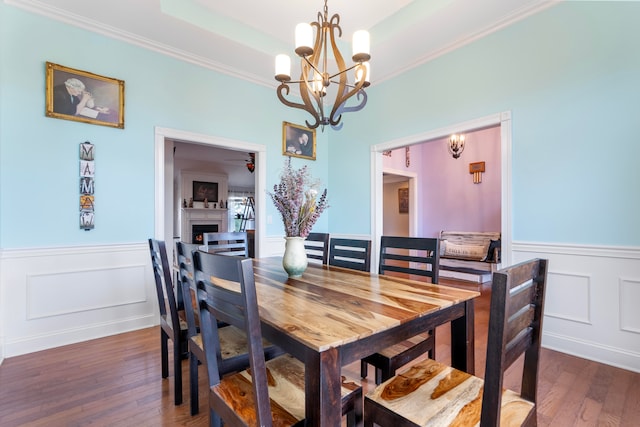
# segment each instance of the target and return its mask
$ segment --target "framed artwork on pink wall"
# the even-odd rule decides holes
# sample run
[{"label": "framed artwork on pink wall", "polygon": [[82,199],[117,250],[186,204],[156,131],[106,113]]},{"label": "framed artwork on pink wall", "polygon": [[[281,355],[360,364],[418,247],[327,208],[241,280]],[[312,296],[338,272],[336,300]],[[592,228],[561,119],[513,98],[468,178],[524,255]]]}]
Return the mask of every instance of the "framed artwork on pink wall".
[{"label": "framed artwork on pink wall", "polygon": [[399,188],[398,191],[399,213],[408,213],[409,211],[409,189],[407,188]]}]

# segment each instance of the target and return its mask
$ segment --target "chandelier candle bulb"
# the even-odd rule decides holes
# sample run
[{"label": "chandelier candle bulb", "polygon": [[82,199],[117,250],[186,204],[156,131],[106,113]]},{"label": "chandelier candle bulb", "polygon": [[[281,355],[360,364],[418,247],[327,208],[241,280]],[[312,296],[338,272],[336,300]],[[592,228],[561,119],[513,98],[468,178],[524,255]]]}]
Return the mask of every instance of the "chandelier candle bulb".
[{"label": "chandelier candle bulb", "polygon": [[353,53],[352,60],[355,62],[362,62],[370,60],[370,37],[368,31],[362,30],[358,30],[353,35],[353,41],[352,45]]},{"label": "chandelier candle bulb", "polygon": [[289,56],[285,54],[280,54],[276,56],[275,65],[275,76],[276,80],[281,81],[287,81],[291,79],[290,75],[291,65],[291,61]]},{"label": "chandelier candle bulb", "polygon": [[295,52],[300,56],[307,56],[313,54],[312,42],[313,40],[313,31],[311,25],[305,23],[301,23],[296,26],[295,31]]}]

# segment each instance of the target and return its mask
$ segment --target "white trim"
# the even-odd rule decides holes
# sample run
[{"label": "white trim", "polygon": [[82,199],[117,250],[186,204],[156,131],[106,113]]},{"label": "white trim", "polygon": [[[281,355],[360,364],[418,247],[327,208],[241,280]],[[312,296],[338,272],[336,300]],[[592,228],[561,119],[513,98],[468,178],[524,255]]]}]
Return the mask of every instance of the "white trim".
[{"label": "white trim", "polygon": [[501,126],[501,205],[502,224],[501,228],[502,244],[502,263],[508,266],[511,262],[512,214],[512,177],[511,154],[512,139],[511,126],[511,111],[507,111],[455,124],[418,134],[400,138],[371,146],[371,181],[372,185],[371,192],[371,220],[372,250],[377,250],[377,244],[382,234],[383,215],[382,213],[383,169],[382,152],[408,146],[427,142],[446,137],[454,133],[469,132],[496,126]]},{"label": "white trim", "polygon": [[584,245],[560,243],[528,242],[520,241],[512,242],[512,251],[517,252],[540,253],[576,256],[576,255],[604,258],[616,258],[623,259],[640,260],[640,247],[599,245]]},{"label": "white trim", "polygon": [[409,235],[413,236],[417,232],[418,226],[418,203],[412,202],[417,200],[419,193],[419,184],[417,180],[418,174],[414,172],[400,170],[389,168],[383,168],[383,173],[386,173],[394,175],[401,176],[408,178],[409,183],[410,201],[412,201],[409,205]]},{"label": "white trim", "polygon": [[266,87],[275,87],[270,79],[260,77],[237,68],[176,48],[103,23],[95,20],[90,19],[44,3],[40,1],[28,0],[5,0],[5,3],[46,17],[56,21],[96,33],[109,38],[117,40],[168,56],[181,61],[189,63]]},{"label": "white trim", "polygon": [[255,201],[256,205],[255,238],[256,245],[255,256],[259,257],[263,250],[263,243],[261,239],[263,224],[266,224],[266,172],[267,166],[265,145],[215,136],[168,128],[156,127],[155,132],[155,226],[155,238],[166,240],[164,233],[165,215],[165,207],[166,203],[163,192],[165,185],[163,172],[165,168],[165,142],[176,140],[233,150],[252,152],[256,153],[255,160],[256,164]]},{"label": "white trim", "polygon": [[567,354],[627,370],[640,373],[640,353],[606,345],[593,341],[577,339],[566,335],[543,332],[542,346],[546,348]]}]

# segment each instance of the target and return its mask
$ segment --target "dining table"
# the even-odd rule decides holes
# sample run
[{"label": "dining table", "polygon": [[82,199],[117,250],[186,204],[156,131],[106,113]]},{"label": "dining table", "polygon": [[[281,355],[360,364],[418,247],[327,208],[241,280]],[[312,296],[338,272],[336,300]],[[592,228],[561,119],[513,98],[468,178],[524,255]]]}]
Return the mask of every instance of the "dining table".
[{"label": "dining table", "polygon": [[341,426],[341,368],[364,357],[440,325],[449,323],[451,327],[451,365],[461,370],[474,374],[474,298],[480,296],[479,292],[404,278],[357,271],[333,266],[310,264],[300,278],[290,278],[282,268],[282,257],[266,257],[252,260],[263,336],[305,363],[305,408],[306,425],[332,427]]}]

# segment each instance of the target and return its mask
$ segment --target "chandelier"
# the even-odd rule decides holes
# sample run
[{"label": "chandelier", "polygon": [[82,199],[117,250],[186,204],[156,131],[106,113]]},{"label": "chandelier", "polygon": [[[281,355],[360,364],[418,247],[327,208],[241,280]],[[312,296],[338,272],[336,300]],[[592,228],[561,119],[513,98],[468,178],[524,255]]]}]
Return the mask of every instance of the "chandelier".
[{"label": "chandelier", "polygon": [[[353,52],[352,59],[355,64],[347,68],[343,57],[336,44],[336,35],[341,38],[340,16],[336,13],[329,20],[327,0],[325,0],[324,13],[318,12],[317,22],[297,24],[295,32],[295,52],[301,59],[301,71],[299,80],[291,81],[291,59],[287,54],[281,54],[276,57],[275,77],[280,83],[277,89],[277,95],[281,102],[289,107],[302,109],[313,116],[313,121],[306,120],[307,127],[314,129],[320,126],[330,125],[339,130],[342,126],[340,122],[343,113],[361,110],[366,105],[367,97],[364,88],[369,86],[369,32],[362,30],[356,31],[353,36]],[[290,101],[284,97],[290,93],[290,84],[298,84],[302,103]],[[331,51],[337,70],[329,71],[329,55]],[[346,107],[346,102],[356,94],[357,105]],[[353,70],[353,82],[349,84],[348,73]],[[333,98],[333,105],[325,104],[325,99]],[[313,28],[315,26],[315,40],[312,46]]]}]

